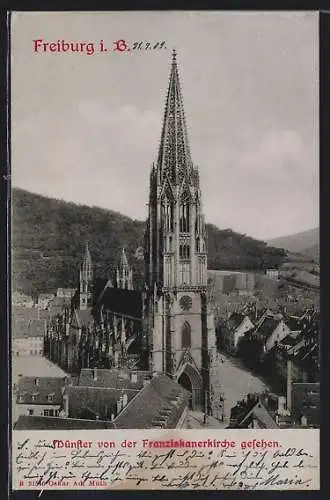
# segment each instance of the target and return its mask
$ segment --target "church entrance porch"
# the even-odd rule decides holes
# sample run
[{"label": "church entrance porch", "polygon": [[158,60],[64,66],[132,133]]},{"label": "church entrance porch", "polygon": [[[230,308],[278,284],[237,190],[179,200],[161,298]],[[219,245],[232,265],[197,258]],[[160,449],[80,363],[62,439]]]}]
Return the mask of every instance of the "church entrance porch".
[{"label": "church entrance porch", "polygon": [[184,369],[179,376],[177,380],[179,384],[191,393],[191,396],[189,402],[189,408],[192,410],[197,410],[204,411],[205,404],[202,380],[200,375],[193,366],[187,364]]}]

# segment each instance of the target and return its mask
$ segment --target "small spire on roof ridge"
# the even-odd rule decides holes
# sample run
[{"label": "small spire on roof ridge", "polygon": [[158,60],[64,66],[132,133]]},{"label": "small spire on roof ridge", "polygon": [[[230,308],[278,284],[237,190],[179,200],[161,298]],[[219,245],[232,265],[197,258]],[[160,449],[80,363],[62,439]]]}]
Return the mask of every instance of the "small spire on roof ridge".
[{"label": "small spire on roof ridge", "polygon": [[176,61],[176,54],[177,56],[176,50],[177,49],[173,48],[172,53],[172,58],[173,62]]}]

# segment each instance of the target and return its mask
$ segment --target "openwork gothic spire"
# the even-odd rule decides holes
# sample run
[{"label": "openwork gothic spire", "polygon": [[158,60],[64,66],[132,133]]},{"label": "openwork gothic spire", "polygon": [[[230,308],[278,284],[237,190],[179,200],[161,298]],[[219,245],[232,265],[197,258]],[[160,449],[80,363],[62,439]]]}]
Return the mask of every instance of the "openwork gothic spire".
[{"label": "openwork gothic spire", "polygon": [[82,265],[83,269],[88,270],[92,268],[92,261],[88,242],[86,242],[85,247],[85,252],[83,256],[83,260]]},{"label": "openwork gothic spire", "polygon": [[176,51],[173,50],[169,84],[165,107],[163,126],[157,164],[157,168],[160,172],[162,180],[167,176],[175,184],[181,181],[185,174],[190,174],[192,167],[185,118],[176,57]]}]

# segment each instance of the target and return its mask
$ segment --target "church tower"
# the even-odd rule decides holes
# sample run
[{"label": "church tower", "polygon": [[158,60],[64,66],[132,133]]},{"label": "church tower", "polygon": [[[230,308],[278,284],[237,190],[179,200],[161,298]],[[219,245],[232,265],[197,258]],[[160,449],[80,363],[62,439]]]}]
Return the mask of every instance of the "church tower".
[{"label": "church tower", "polygon": [[117,287],[122,289],[133,290],[133,275],[132,270],[129,265],[125,251],[124,247],[122,250],[119,267],[117,267],[116,277]]},{"label": "church tower", "polygon": [[183,386],[192,392],[192,407],[202,409],[209,405],[209,373],[210,351],[214,346],[214,325],[207,306],[207,264],[205,220],[202,210],[202,203],[198,169],[192,162],[189,145],[175,50],[173,55],[160,144],[157,161],[151,168],[150,178],[149,210],[146,234],[146,250],[145,255],[147,290],[147,310],[149,337],[150,361],[152,371],[165,373],[179,381]]},{"label": "church tower", "polygon": [[85,310],[91,306],[92,298],[93,274],[93,270],[91,257],[88,245],[88,243],[86,243],[85,251],[81,265],[80,270],[80,295],[79,293],[80,302],[79,304],[80,310]]}]

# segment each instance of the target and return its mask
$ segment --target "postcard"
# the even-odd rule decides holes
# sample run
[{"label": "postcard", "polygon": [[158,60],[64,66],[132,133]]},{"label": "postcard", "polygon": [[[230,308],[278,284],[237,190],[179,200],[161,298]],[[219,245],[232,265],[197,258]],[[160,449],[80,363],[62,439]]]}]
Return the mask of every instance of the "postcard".
[{"label": "postcard", "polygon": [[91,12],[12,12],[10,20],[11,53],[12,295],[11,359],[12,363],[12,489],[17,490],[319,490],[320,352],[318,166],[318,104],[318,12],[230,12],[213,11]]}]

